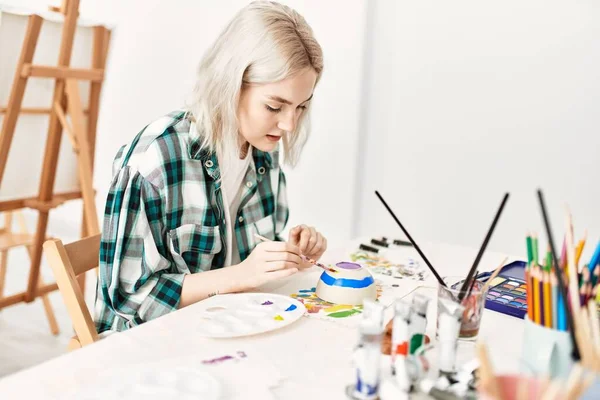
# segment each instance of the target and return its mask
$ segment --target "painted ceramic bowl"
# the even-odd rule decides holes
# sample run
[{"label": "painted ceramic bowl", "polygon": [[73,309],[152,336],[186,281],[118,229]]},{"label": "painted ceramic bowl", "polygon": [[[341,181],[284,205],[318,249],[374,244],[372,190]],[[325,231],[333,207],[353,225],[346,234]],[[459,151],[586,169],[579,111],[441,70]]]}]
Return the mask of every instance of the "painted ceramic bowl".
[{"label": "painted ceramic bowl", "polygon": [[350,262],[341,262],[336,264],[334,269],[323,271],[319,279],[316,289],[316,295],[321,299],[335,304],[356,305],[362,305],[365,298],[376,300],[377,292],[375,281],[370,272],[359,264]]}]

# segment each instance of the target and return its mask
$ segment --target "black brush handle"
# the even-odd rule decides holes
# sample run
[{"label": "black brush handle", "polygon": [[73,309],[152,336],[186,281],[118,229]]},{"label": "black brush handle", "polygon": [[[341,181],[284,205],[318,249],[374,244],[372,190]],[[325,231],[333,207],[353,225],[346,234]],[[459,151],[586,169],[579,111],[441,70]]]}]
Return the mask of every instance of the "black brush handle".
[{"label": "black brush handle", "polygon": [[443,287],[448,287],[443,280],[439,275],[435,269],[431,264],[419,247],[398,219],[394,213],[379,193],[377,190],[375,193],[384,206],[386,208],[405,235],[413,245],[421,257],[434,275],[438,281]]}]

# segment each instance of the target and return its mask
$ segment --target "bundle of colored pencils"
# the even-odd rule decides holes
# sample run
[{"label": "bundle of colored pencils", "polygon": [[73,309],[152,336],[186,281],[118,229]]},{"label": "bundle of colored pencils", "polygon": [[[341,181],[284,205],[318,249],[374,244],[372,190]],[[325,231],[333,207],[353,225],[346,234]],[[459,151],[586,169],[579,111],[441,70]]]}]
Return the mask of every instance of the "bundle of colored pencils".
[{"label": "bundle of colored pencils", "polygon": [[[528,262],[525,274],[527,286],[527,310],[530,321],[548,328],[565,331],[568,329],[567,306],[561,292],[555,271],[552,267],[553,263],[552,252],[548,249],[542,262],[540,262],[537,234],[527,235],[526,241],[527,245]],[[584,237],[573,250],[574,266],[569,265],[567,254],[568,249],[567,238],[564,239],[560,258],[556,265],[562,276],[562,281],[572,283],[566,285],[569,293],[567,301],[577,298],[578,300],[575,309],[587,304],[590,299],[600,299],[600,241],[589,264],[583,266],[581,270],[577,267],[586,241],[586,234]],[[572,281],[569,275],[569,271],[575,271],[576,278]],[[571,294],[571,291],[577,291],[576,295]]]}]

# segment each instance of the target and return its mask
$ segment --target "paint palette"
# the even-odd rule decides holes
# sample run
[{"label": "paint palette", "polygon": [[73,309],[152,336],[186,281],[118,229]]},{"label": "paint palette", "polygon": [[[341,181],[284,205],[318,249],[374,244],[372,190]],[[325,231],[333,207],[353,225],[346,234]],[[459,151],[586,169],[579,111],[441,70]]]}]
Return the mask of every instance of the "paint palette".
[{"label": "paint palette", "polygon": [[216,295],[197,304],[199,308],[199,318],[200,322],[197,327],[198,334],[205,337],[224,338],[246,336],[262,333],[278,329],[297,321],[306,312],[306,308],[301,302],[283,295],[260,293],[241,293],[237,294]]},{"label": "paint palette", "polygon": [[[527,311],[527,303],[526,284],[524,276],[526,262],[516,261],[505,266],[494,280],[490,283],[485,305],[485,308],[523,319]],[[486,283],[492,272],[488,272],[478,275],[477,279]]]}]

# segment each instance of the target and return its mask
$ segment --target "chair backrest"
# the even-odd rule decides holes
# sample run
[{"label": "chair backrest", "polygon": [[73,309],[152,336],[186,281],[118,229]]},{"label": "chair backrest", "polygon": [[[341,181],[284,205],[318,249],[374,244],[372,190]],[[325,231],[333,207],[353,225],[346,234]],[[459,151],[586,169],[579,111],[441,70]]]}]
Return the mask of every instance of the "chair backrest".
[{"label": "chair backrest", "polygon": [[82,347],[98,340],[98,335],[91,315],[85,302],[83,292],[77,280],[77,276],[99,266],[100,233],[65,245],[60,240],[56,239],[49,240],[44,243],[44,251],[55,276],[57,284],[70,315],[77,338]]}]

